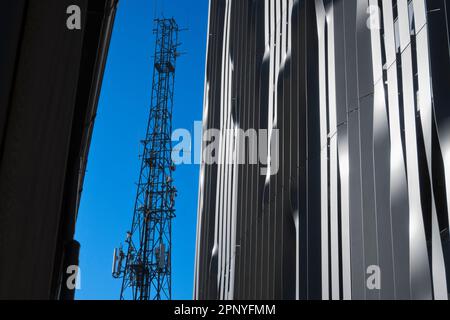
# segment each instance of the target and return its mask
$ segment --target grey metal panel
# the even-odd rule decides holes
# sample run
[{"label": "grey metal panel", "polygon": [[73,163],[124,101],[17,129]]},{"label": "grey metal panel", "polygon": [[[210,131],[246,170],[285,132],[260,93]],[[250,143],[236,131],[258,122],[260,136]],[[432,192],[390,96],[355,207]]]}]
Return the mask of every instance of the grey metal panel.
[{"label": "grey metal panel", "polygon": [[405,122],[406,150],[409,198],[410,202],[410,261],[412,298],[419,299],[432,298],[431,280],[429,268],[424,226],[422,212],[422,205],[419,182],[419,172],[417,138],[417,131],[415,121],[416,116],[415,91],[414,93],[412,62],[412,52],[410,44],[410,32],[409,23],[408,4],[406,0],[398,0],[399,27],[401,56],[402,61],[403,103],[405,107]]},{"label": "grey metal panel", "polygon": [[[379,266],[379,256],[375,191],[375,181],[374,172],[375,168],[374,149],[374,98],[373,94],[374,90],[374,74],[372,61],[373,59],[373,50],[371,42],[371,30],[367,27],[368,11],[368,7],[369,3],[365,1],[358,1],[357,8],[357,22],[356,26],[357,42],[359,100],[360,131],[361,157],[362,214],[364,246],[365,272],[369,266]],[[369,290],[366,285],[365,299],[379,299],[381,293],[376,290]]]},{"label": "grey metal panel", "polygon": [[344,39],[345,55],[345,73],[346,93],[348,144],[348,166],[349,202],[350,247],[351,261],[352,299],[364,299],[366,285],[365,275],[363,226],[361,166],[360,137],[359,105],[358,76],[357,39],[355,34],[357,19],[357,0],[343,1],[344,5],[344,29],[345,35]]},{"label": "grey metal panel", "polygon": [[[390,202],[391,198],[390,187],[390,154],[391,150],[386,100],[385,85],[383,75],[383,56],[380,30],[377,28],[372,28],[371,32],[374,90],[374,104],[373,108],[374,120],[373,126],[374,128],[374,160],[375,192],[379,258],[379,266],[383,273],[383,283],[381,288],[380,297],[383,300],[395,298],[395,278],[394,273],[393,238],[392,216]],[[369,5],[378,6],[378,1],[371,0]]]},{"label": "grey metal panel", "polygon": [[318,38],[319,90],[320,133],[320,145],[321,153],[320,157],[321,167],[321,175],[320,179],[321,187],[321,261],[322,283],[322,298],[328,300],[330,296],[329,272],[330,268],[329,255],[329,242],[328,221],[329,217],[328,204],[328,139],[327,94],[326,46],[326,14],[324,4],[322,0],[315,0],[316,9]]},{"label": "grey metal panel", "polygon": [[418,109],[420,113],[420,117],[428,168],[430,179],[432,215],[432,248],[431,256],[433,288],[434,298],[439,300],[448,299],[448,291],[446,281],[445,267],[440,232],[437,215],[434,188],[432,166],[432,152],[433,144],[432,140],[433,134],[433,114],[431,84],[431,72],[430,68],[428,30],[426,22],[426,8],[424,0],[414,0],[413,3],[416,38],[416,42],[418,89]]},{"label": "grey metal panel", "polygon": [[[377,224],[375,195],[374,166],[374,155],[373,142],[374,136],[373,121],[373,96],[370,95],[360,99],[360,111],[361,141],[360,139],[361,147],[362,201],[364,247],[365,271],[370,266],[380,266],[379,258],[378,243]],[[381,292],[374,290],[369,290],[366,286],[366,300],[379,299]]]},{"label": "grey metal panel", "polygon": [[[448,51],[449,35],[426,37],[432,9],[440,9],[430,25],[433,30],[449,23],[445,3],[398,0],[396,11],[394,1],[318,0],[314,2],[285,0],[243,1],[227,1],[211,0],[211,8],[231,3],[230,22],[225,19],[225,11],[211,18],[210,25],[230,30],[229,47],[222,36],[214,54],[208,54],[208,64],[223,71],[208,72],[208,107],[222,118],[213,125],[225,128],[236,125],[243,129],[280,129],[280,171],[274,175],[260,175],[261,165],[221,166],[219,171],[205,169],[205,180],[217,184],[219,195],[211,185],[202,189],[206,196],[210,188],[213,195],[204,197],[198,209],[204,211],[210,197],[217,197],[212,214],[217,214],[216,225],[209,223],[216,234],[221,270],[208,279],[198,270],[199,292],[212,279],[218,283],[221,296],[205,293],[196,297],[232,299],[280,299],[398,299],[444,297],[450,260],[448,252],[448,176],[446,172],[448,110],[445,106],[447,93],[436,79],[449,84],[449,76],[435,75],[433,71],[438,69],[437,58],[450,70]],[[367,269],[379,265],[382,279],[380,289],[369,287]],[[380,4],[380,28],[369,28],[371,10]],[[234,141],[227,139],[222,143],[221,156],[233,154]],[[222,101],[211,102],[214,87],[219,87]],[[203,246],[212,241],[203,236]],[[432,286],[431,273],[436,277]]]},{"label": "grey metal panel", "polygon": [[[196,246],[195,250],[196,254],[194,264],[193,299],[199,299],[199,279],[200,257],[204,254],[200,252],[201,244],[201,239],[204,232],[203,231],[202,226],[204,210],[203,208],[205,199],[204,198],[205,182],[206,184],[205,173],[205,165],[201,164],[200,168],[198,196],[198,204],[196,238]],[[208,61],[210,49],[210,45],[211,19],[211,2],[209,2],[208,13],[208,24],[206,38],[207,38],[206,45],[205,77],[204,82],[204,97],[202,129],[204,132],[208,127],[208,116],[210,112],[209,107],[209,101],[210,87],[208,79],[209,78],[208,71]],[[202,156],[205,148],[204,143],[201,144],[201,154]]]},{"label": "grey metal panel", "polygon": [[[448,90],[450,82],[450,48],[449,44],[450,34],[448,30],[450,19],[448,2],[443,0],[436,1],[427,1],[427,23],[429,42],[430,65],[432,74],[433,102],[433,157],[433,172],[436,202],[439,226],[444,247],[443,249],[447,279],[447,287],[450,287],[450,268],[449,231],[450,185],[450,109],[447,102],[450,101],[450,91]],[[447,29],[447,33],[441,31]]]},{"label": "grey metal panel", "polygon": [[337,130],[336,134],[338,147],[338,160],[340,199],[340,228],[342,280],[342,287],[343,299],[348,300],[352,299],[351,286],[351,259],[350,236],[350,201],[349,168],[349,154],[348,131],[347,124],[348,120],[347,81],[347,47],[346,39],[347,35],[345,31],[346,26],[345,7],[345,1],[335,1],[334,10],[335,63],[336,75],[336,116]]},{"label": "grey metal panel", "polygon": [[338,210],[339,212],[338,201],[338,166],[337,143],[337,124],[336,77],[335,45],[334,16],[334,6],[333,2],[329,2],[326,7],[327,44],[328,49],[327,56],[328,72],[327,76],[328,84],[328,116],[329,114],[328,130],[329,144],[330,188],[329,192],[330,196],[330,247],[331,283],[331,296],[334,301],[340,299],[340,256],[339,239],[340,235]]},{"label": "grey metal panel", "polygon": [[351,235],[350,239],[351,251],[352,289],[352,299],[361,300],[365,299],[366,283],[365,273],[366,269],[365,264],[364,235],[363,229],[362,188],[362,178],[360,161],[361,159],[361,152],[360,133],[362,130],[360,123],[360,113],[359,109],[355,109],[348,115],[348,132],[349,136],[348,140],[349,146],[349,169],[350,201],[350,229]]},{"label": "grey metal panel", "polygon": [[[199,213],[201,217],[202,221],[199,232],[201,233],[199,248],[197,248],[197,255],[199,259],[197,274],[198,287],[196,287],[196,298],[201,299],[207,298],[212,299],[218,298],[217,293],[217,278],[218,272],[217,247],[214,235],[216,229],[215,226],[217,220],[215,216],[217,177],[218,167],[215,163],[211,165],[205,165],[205,170],[204,177],[205,181],[204,190],[207,190],[208,196],[203,196],[204,201]],[[208,101],[205,101],[205,108],[207,108],[206,129],[219,128],[220,120],[220,110],[217,110],[214,106],[220,103],[220,83],[222,52],[222,41],[224,33],[224,19],[225,7],[223,1],[212,1],[210,4],[210,31],[208,35],[208,50],[206,72],[206,80],[208,83]]]},{"label": "grey metal panel", "polygon": [[390,180],[391,198],[390,203],[392,215],[393,251],[393,257],[395,280],[395,296],[399,299],[410,299],[409,272],[409,251],[404,249],[409,245],[409,211],[406,173],[401,133],[401,127],[398,80],[396,54],[396,46],[393,11],[393,4],[391,0],[383,2],[383,11],[384,45],[386,54],[387,82],[387,96],[388,106],[390,141],[391,146],[390,151]]},{"label": "grey metal panel", "polygon": [[315,4],[311,1],[305,1],[305,7],[299,7],[306,22],[305,32],[307,57],[305,62],[306,68],[306,74],[305,78],[307,91],[306,96],[306,104],[308,108],[307,122],[308,150],[307,162],[308,174],[307,186],[308,194],[308,276],[307,280],[308,284],[307,299],[317,300],[322,298],[322,276],[320,268],[322,256],[321,251],[321,179],[320,177],[326,173],[321,172],[320,115],[319,83],[318,46],[318,34],[311,30],[316,30],[317,26]]}]

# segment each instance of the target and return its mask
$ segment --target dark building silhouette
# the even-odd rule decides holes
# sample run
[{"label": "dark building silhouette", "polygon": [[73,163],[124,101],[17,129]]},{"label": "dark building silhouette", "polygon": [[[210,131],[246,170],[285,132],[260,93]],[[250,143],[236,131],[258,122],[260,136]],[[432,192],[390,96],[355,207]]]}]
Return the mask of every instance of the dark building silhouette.
[{"label": "dark building silhouette", "polygon": [[[272,135],[279,130],[278,171],[261,176],[261,164],[239,164],[238,159],[242,154],[241,141],[226,135],[219,136],[218,163],[205,163],[201,166],[198,217],[194,299],[448,299],[450,273],[449,228],[450,174],[450,95],[449,6],[445,0],[211,0],[210,4],[203,129],[268,129]],[[221,164],[220,159],[232,159],[230,164]]]},{"label": "dark building silhouette", "polygon": [[[0,12],[0,243],[0,299],[72,299],[75,292],[66,286],[67,267],[78,264],[79,244],[73,239],[77,212],[102,79],[117,2],[112,0],[15,0],[3,2]],[[67,28],[67,7],[77,5],[81,10],[81,30]]]}]

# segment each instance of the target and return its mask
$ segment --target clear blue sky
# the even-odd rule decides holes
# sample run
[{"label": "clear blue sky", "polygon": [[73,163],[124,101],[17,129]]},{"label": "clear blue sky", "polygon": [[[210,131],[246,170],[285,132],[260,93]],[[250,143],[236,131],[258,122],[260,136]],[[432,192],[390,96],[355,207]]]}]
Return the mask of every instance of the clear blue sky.
[{"label": "clear blue sky", "polygon": [[[81,244],[80,262],[81,272],[81,288],[76,295],[76,299],[115,299],[119,297],[121,281],[111,278],[112,250],[125,240],[126,231],[130,229],[140,163],[138,156],[142,150],[140,143],[145,134],[151,90],[152,60],[154,37],[152,33],[155,8],[155,0],[121,0],[119,6],[112,38],[91,148],[88,167],[77,225],[76,238]],[[165,17],[174,17],[181,26],[189,27],[189,31],[181,33],[182,50],[188,53],[178,60],[176,79],[173,127],[189,129],[192,133],[194,121],[202,120],[202,111],[208,11],[208,0],[158,0],[158,15],[163,11]],[[175,176],[175,184],[178,190],[176,210],[177,215],[173,228],[173,299],[192,299],[199,166],[193,165],[178,166]]]}]

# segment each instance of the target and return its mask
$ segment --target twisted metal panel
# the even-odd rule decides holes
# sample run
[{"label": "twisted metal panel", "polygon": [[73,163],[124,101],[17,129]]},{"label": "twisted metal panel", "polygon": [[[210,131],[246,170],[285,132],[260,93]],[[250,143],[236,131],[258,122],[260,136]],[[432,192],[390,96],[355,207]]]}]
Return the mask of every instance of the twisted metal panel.
[{"label": "twisted metal panel", "polygon": [[[449,236],[450,120],[450,59],[448,26],[450,18],[446,1],[404,0],[371,1],[344,0],[267,0],[253,1],[211,0],[205,86],[204,129],[268,129],[270,135],[279,130],[279,170],[260,175],[261,164],[202,164],[200,179],[197,250],[194,298],[202,299],[448,299],[450,256]],[[238,157],[241,150],[225,137],[220,142],[219,155]],[[371,284],[373,274],[378,274],[381,280]]]}]

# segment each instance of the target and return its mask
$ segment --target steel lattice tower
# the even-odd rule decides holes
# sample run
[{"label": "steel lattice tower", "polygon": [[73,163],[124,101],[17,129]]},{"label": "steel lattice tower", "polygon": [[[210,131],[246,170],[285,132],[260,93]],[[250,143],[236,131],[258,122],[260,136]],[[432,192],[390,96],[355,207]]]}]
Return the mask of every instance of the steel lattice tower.
[{"label": "steel lattice tower", "polygon": [[[120,297],[123,300],[171,300],[171,234],[172,220],[175,216],[174,203],[176,191],[173,185],[172,175],[175,168],[171,159],[172,147],[171,137],[172,127],[172,118],[175,72],[176,60],[178,56],[178,39],[179,27],[174,19],[156,19],[154,32],[156,39],[151,104],[147,133],[143,144],[144,148],[131,231],[127,233],[126,246],[128,247],[125,251],[121,249],[114,251],[113,276],[123,280]],[[124,261],[126,266],[121,267]]]}]

